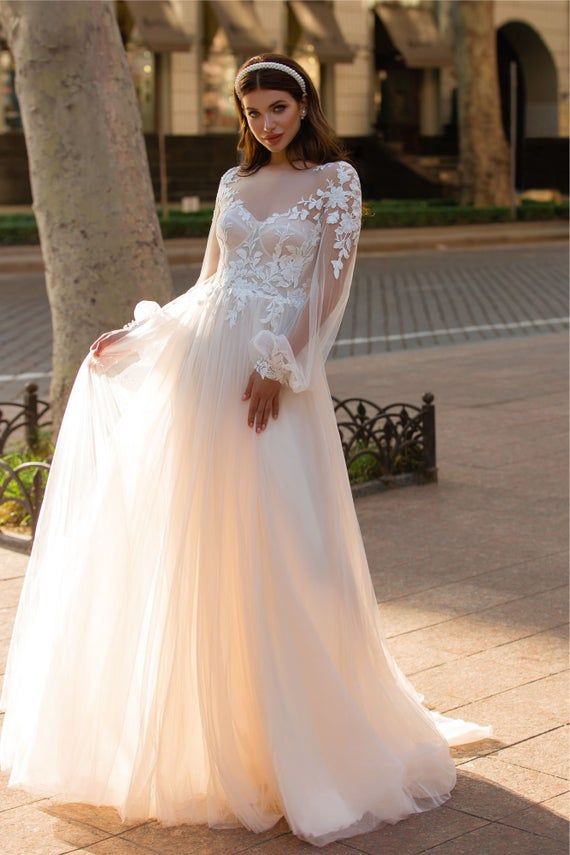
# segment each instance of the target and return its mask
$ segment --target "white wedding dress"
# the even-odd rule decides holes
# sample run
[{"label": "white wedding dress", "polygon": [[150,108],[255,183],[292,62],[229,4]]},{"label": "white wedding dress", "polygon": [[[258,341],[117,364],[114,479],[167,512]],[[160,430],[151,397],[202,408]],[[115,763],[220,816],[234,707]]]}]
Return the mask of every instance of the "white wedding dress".
[{"label": "white wedding dress", "polygon": [[[259,833],[285,817],[295,835],[319,847],[445,803],[457,779],[448,746],[487,737],[491,729],[428,711],[387,650],[348,480],[324,366],[344,312],[352,278],[361,219],[360,183],[354,167],[342,160],[297,172],[266,169],[245,178],[232,167],[221,179],[201,274],[196,285],[164,306],[142,300],[125,337],[108,347],[97,361],[89,351],[79,369],[65,413],[16,616],[0,701],[5,717],[0,740],[0,769],[12,771],[7,785],[60,800],[115,806],[123,820],[157,819],[164,824],[208,823],[213,829],[244,826]],[[249,403],[241,398],[254,365],[282,380],[279,415],[260,434],[246,424]]]}]

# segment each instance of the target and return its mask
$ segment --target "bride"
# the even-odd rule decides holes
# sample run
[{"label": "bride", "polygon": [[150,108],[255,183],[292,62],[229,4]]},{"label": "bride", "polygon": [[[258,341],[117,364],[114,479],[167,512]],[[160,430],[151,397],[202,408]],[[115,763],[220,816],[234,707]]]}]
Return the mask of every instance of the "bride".
[{"label": "bride", "polygon": [[96,339],[81,364],[65,411],[14,625],[0,703],[6,715],[0,740],[0,769],[11,770],[8,785],[57,800],[114,806],[124,821],[157,820],[165,825],[207,823],[211,828],[269,829],[283,816],[296,836],[319,847],[443,804],[457,781],[449,746],[486,737],[491,729],[429,711],[387,650],[350,489],[324,367],[347,303],[360,231],[361,193],[358,175],[322,113],[315,88],[303,69],[286,55],[266,54],[246,61],[235,80],[235,104],[239,115],[241,164],[222,175],[198,284],[162,307],[150,300],[136,304],[133,321]]}]

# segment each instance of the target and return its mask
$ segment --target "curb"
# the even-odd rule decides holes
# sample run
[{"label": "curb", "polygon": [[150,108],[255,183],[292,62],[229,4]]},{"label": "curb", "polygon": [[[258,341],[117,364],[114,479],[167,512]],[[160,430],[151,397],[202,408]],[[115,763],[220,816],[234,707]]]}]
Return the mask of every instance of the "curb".
[{"label": "curb", "polygon": [[[364,229],[361,233],[358,252],[360,257],[407,252],[453,250],[482,248],[488,246],[502,246],[530,244],[549,242],[569,242],[568,224],[565,220],[555,223],[527,222],[514,228],[509,224],[505,227],[501,224],[488,224],[469,226],[457,226],[409,229]],[[39,245],[23,247],[0,247],[0,274],[44,272],[44,265]],[[196,238],[181,238],[166,240],[165,244],[168,261],[171,267],[202,263],[206,245],[206,237]]]}]

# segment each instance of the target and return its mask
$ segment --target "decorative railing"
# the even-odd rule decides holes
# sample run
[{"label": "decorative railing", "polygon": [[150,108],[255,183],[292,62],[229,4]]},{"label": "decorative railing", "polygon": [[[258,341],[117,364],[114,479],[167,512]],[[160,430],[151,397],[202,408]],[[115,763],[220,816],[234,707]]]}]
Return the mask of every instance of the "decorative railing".
[{"label": "decorative railing", "polygon": [[395,403],[382,407],[371,401],[355,398],[340,400],[333,396],[336,417],[343,450],[354,494],[411,483],[421,483],[437,481],[434,395],[426,392],[422,398],[423,403],[421,407],[406,403]]},{"label": "decorative railing", "polygon": [[[434,395],[425,392],[420,407],[407,403],[395,403],[382,407],[371,401],[357,398],[339,399],[332,396],[343,451],[354,496],[373,491],[414,483],[437,482]],[[24,390],[23,403],[0,402],[0,544],[26,552],[31,550],[50,467],[51,454],[46,452],[45,429],[52,425],[47,416],[50,405],[37,397],[38,385],[29,382]],[[8,438],[18,437],[18,450],[7,450]],[[10,418],[4,416],[3,406],[15,411]]]},{"label": "decorative railing", "polygon": [[[22,551],[29,552],[33,541],[50,467],[51,455],[42,451],[42,432],[53,424],[47,416],[50,407],[49,403],[38,398],[38,385],[30,382],[25,388],[22,402],[0,402],[0,544]],[[11,452],[7,447],[8,441],[12,436],[18,439],[17,447]],[[5,416],[4,407],[9,408],[10,416]]]},{"label": "decorative railing", "polygon": [[25,444],[31,451],[37,447],[40,429],[51,426],[52,422],[44,417],[50,407],[49,403],[39,399],[37,394],[38,386],[34,383],[28,383],[25,388],[22,403],[0,402],[0,407],[9,407],[15,411],[11,418],[6,418],[2,409],[0,409],[0,456],[5,453],[7,442],[11,435],[23,430],[25,437]]}]

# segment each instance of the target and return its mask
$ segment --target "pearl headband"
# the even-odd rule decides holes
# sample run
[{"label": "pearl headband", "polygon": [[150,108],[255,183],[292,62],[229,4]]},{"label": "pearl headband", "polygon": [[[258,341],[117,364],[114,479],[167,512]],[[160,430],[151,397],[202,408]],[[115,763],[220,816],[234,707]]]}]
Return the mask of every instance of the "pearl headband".
[{"label": "pearl headband", "polygon": [[306,95],[306,86],[305,81],[301,75],[295,70],[284,64],[270,61],[254,63],[242,69],[235,78],[234,88],[237,93],[239,83],[244,76],[250,72],[260,69],[266,69],[268,68],[287,73],[293,77],[297,82],[302,91],[303,95]]}]

